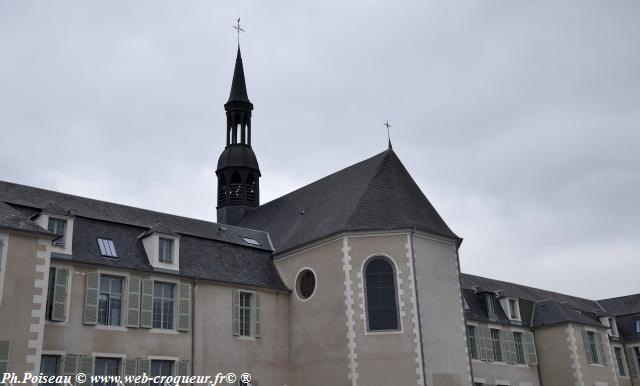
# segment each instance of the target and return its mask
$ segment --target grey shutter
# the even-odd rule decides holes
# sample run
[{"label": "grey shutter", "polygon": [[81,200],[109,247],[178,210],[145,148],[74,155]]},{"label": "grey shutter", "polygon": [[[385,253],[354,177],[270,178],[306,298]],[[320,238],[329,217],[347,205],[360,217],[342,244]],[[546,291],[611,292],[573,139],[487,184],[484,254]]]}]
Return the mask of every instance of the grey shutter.
[{"label": "grey shutter", "polygon": [[87,385],[91,384],[90,378],[93,374],[93,370],[94,362],[93,357],[89,356],[81,356],[79,359],[79,368],[78,372],[86,375],[87,377],[84,383],[77,383],[83,385]]},{"label": "grey shutter", "polygon": [[599,363],[605,366],[607,365],[607,357],[605,353],[604,346],[601,336],[601,334],[597,333],[595,333],[596,345],[597,345],[598,353],[598,359]]},{"label": "grey shutter", "polygon": [[[128,358],[124,360],[124,376],[127,377],[134,377],[138,375],[137,370],[137,359],[130,359]],[[125,385],[130,386],[136,385],[135,384],[135,382],[132,378],[130,382],[125,382]]]},{"label": "grey shutter", "polygon": [[[187,360],[181,360],[176,362],[176,367],[175,374],[178,376],[185,376],[185,377],[189,375],[189,361]],[[180,382],[181,386],[184,383]]]},{"label": "grey shutter", "polygon": [[9,354],[10,348],[10,342],[8,341],[0,341],[0,374],[4,373],[8,371]]},{"label": "grey shutter", "polygon": [[503,335],[503,339],[505,350],[505,362],[510,363],[516,363],[517,359],[515,345],[515,341],[513,331],[502,330],[504,334]]},{"label": "grey shutter", "polygon": [[99,283],[99,279],[100,275],[96,272],[88,272],[86,275],[85,298],[84,317],[84,324],[95,325],[97,322],[98,303]]},{"label": "grey shutter", "polygon": [[238,336],[240,333],[240,293],[238,290],[234,290],[232,294],[232,325],[233,335]]},{"label": "grey shutter", "polygon": [[638,367],[638,359],[637,359],[635,354],[633,348],[629,347],[627,348],[626,349],[626,357],[628,365],[629,373],[631,377],[637,377],[640,375]]},{"label": "grey shutter", "polygon": [[[138,362],[137,371],[138,369],[138,375],[142,376],[144,374],[148,374],[146,375],[150,376],[150,368],[151,364],[149,359],[139,359]],[[148,385],[148,381],[147,383],[139,383],[139,385]]]},{"label": "grey shutter", "polygon": [[191,292],[192,286],[188,283],[180,283],[178,286],[178,320],[177,329],[180,331],[189,331],[191,323]]},{"label": "grey shutter", "polygon": [[75,386],[75,375],[77,374],[78,362],[78,355],[65,355],[63,358],[62,371],[62,375],[71,377],[71,384]]},{"label": "grey shutter", "polygon": [[526,356],[526,360],[529,365],[538,365],[538,360],[535,343],[534,336],[532,332],[523,332],[524,342],[524,347]]},{"label": "grey shutter", "polygon": [[506,363],[512,363],[508,343],[509,338],[507,337],[512,333],[505,329],[501,329],[500,332],[500,343],[502,356],[502,360]]},{"label": "grey shutter", "polygon": [[67,297],[69,278],[69,268],[55,267],[55,271],[54,288],[52,309],[51,320],[56,321],[64,322],[66,319]]},{"label": "grey shutter", "polygon": [[490,329],[487,327],[481,327],[484,331],[485,340],[486,356],[486,360],[489,361],[495,361],[495,358],[493,350],[493,340],[492,338]]},{"label": "grey shutter", "polygon": [[153,286],[154,288],[153,280],[149,279],[143,279],[142,282],[142,286],[140,318],[140,326],[144,328],[152,328],[153,318]]},{"label": "grey shutter", "polygon": [[587,331],[583,329],[582,332],[582,336],[583,342],[586,358],[588,363],[594,363],[594,358],[592,358],[592,354],[589,345],[589,340]]},{"label": "grey shutter", "polygon": [[261,336],[261,298],[260,294],[256,293],[254,296],[255,300],[254,301],[254,312],[255,310],[254,323],[255,323],[254,328],[255,334],[254,334],[256,338],[260,338]]},{"label": "grey shutter", "polygon": [[136,328],[140,326],[140,278],[134,276],[130,276],[127,281],[127,313],[126,326]]}]

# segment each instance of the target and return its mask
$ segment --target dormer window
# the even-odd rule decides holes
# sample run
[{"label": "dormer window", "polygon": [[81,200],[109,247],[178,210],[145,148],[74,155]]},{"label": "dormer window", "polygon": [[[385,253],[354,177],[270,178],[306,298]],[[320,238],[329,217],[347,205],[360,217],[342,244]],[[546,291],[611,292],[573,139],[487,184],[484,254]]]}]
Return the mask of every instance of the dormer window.
[{"label": "dormer window", "polygon": [[65,232],[67,221],[59,218],[49,217],[48,224],[48,231],[61,236],[61,237],[53,241],[53,245],[56,247],[65,248]]},{"label": "dormer window", "polygon": [[508,299],[509,311],[509,318],[513,320],[520,320],[520,315],[519,304],[517,299]]},{"label": "dormer window", "polygon": [[611,317],[607,318],[609,319],[610,335],[614,337],[618,337],[619,336],[617,326],[615,319],[616,318]]},{"label": "dormer window", "polygon": [[635,325],[635,332],[636,334],[640,334],[640,320],[636,320]]},{"label": "dormer window", "polygon": [[166,264],[173,264],[173,239],[161,237],[159,239],[159,262]]},{"label": "dormer window", "polygon": [[495,294],[491,293],[487,293],[485,296],[485,300],[487,312],[487,314],[490,320],[497,320],[497,311]]}]

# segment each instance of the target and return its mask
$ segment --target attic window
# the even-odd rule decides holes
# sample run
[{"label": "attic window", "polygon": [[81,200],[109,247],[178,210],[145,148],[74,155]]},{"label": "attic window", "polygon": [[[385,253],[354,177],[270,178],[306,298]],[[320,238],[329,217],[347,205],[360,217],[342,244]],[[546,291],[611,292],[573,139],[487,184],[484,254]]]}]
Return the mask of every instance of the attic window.
[{"label": "attic window", "polygon": [[259,246],[261,245],[258,241],[252,238],[244,237],[241,238],[247,243],[247,244]]},{"label": "attic window", "polygon": [[102,256],[107,257],[114,258],[118,258],[114,244],[113,240],[109,239],[98,238],[97,240],[100,250]]},{"label": "attic window", "polygon": [[635,330],[636,334],[640,334],[640,320],[636,320],[635,327],[636,327]]}]

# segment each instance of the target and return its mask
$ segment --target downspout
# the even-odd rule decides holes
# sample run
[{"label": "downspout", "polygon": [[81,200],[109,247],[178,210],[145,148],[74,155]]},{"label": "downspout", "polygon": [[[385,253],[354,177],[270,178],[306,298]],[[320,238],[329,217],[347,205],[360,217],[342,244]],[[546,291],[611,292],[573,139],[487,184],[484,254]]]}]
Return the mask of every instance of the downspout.
[{"label": "downspout", "polygon": [[198,280],[194,279],[193,293],[192,300],[192,307],[191,330],[191,375],[194,376],[195,362],[195,331],[196,309],[196,295]]},{"label": "downspout", "polygon": [[422,332],[422,322],[420,310],[419,294],[417,282],[417,276],[415,260],[414,237],[415,231],[415,227],[412,227],[410,235],[411,256],[412,260],[412,265],[414,286],[416,305],[417,317],[419,340],[420,346],[420,350],[422,361],[422,368],[424,385],[428,386],[428,383],[426,371],[426,360],[424,352]]}]

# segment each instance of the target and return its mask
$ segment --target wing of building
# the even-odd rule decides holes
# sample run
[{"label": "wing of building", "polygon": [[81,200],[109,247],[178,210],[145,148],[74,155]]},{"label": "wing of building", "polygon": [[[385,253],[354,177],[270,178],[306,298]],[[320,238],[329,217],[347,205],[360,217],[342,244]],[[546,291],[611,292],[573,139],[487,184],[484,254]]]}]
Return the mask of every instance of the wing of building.
[{"label": "wing of building", "polygon": [[[183,217],[0,181],[0,372],[71,376],[78,374],[134,376],[251,374],[251,381],[226,378],[223,384],[274,386],[473,385],[640,385],[640,295],[594,301],[460,273],[458,251],[462,240],[446,224],[391,148],[267,203],[260,205],[260,166],[252,145],[252,104],[248,96],[241,55],[238,49],[230,96],[226,105],[226,143],[216,167],[218,223]],[[71,377],[75,385],[86,383]]]}]

